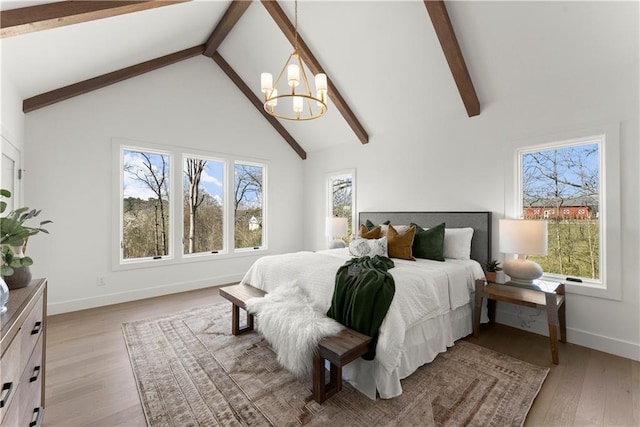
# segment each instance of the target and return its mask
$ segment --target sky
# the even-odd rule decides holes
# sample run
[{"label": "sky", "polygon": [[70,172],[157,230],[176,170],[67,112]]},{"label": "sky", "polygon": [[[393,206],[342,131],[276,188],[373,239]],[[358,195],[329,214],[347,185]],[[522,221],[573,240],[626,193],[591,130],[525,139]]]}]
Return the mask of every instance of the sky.
[{"label": "sky", "polygon": [[[155,198],[155,195],[144,182],[139,181],[132,172],[136,170],[145,171],[144,160],[140,152],[128,150],[123,150],[123,165],[130,167],[123,174],[123,194],[125,198],[138,198],[144,200],[151,198]],[[212,160],[208,160],[202,173],[200,186],[222,205],[224,198],[224,163]],[[150,157],[151,163],[156,171],[160,172],[162,163],[162,157],[164,156],[168,171],[171,168],[169,155],[150,153],[145,153]],[[183,186],[186,181],[186,177],[183,172],[181,179]]]},{"label": "sky", "polygon": [[[558,151],[558,159],[570,153],[574,154],[569,160],[576,160],[583,157],[583,167],[588,170],[597,171],[598,167],[599,157],[597,153],[586,157],[580,154],[584,152],[598,147],[597,143],[588,143],[574,146],[555,149],[535,151],[538,153],[544,153],[548,155],[552,154],[554,151]],[[580,179],[576,173],[572,172],[566,162],[559,162],[559,175],[564,176],[568,180],[574,182],[580,182]],[[533,184],[531,188],[548,188],[551,184],[551,180],[540,180]],[[523,154],[523,167],[526,169],[528,165],[534,163],[532,154]],[[580,193],[580,190],[567,186],[563,186],[565,196],[575,195],[576,193]],[[598,181],[595,185],[599,185]]]}]

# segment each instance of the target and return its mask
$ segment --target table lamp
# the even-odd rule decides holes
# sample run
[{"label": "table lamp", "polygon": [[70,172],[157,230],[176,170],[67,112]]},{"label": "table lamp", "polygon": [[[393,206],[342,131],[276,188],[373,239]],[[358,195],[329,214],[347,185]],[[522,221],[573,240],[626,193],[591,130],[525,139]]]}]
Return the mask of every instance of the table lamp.
[{"label": "table lamp", "polygon": [[348,225],[347,218],[341,217],[327,217],[326,220],[326,235],[331,239],[328,246],[329,249],[342,248],[346,246],[343,240],[341,240],[347,233]]},{"label": "table lamp", "polygon": [[504,262],[503,269],[504,273],[511,277],[511,282],[518,285],[533,286],[533,281],[542,276],[543,270],[540,265],[525,258],[529,255],[547,255],[547,240],[548,234],[547,221],[541,220],[507,219],[501,219],[499,222],[499,242],[500,252],[505,253],[517,254],[517,259],[509,259]]}]

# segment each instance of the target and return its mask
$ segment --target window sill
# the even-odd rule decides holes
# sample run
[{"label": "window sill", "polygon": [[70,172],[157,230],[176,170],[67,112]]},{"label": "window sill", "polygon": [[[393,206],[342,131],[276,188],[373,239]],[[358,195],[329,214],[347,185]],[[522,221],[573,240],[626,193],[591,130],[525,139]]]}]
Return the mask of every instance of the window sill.
[{"label": "window sill", "polygon": [[152,268],[174,266],[199,262],[207,262],[227,260],[255,256],[265,256],[271,252],[265,248],[264,249],[248,250],[243,250],[231,253],[223,252],[212,254],[197,254],[175,258],[135,261],[112,265],[112,271],[125,271]]}]

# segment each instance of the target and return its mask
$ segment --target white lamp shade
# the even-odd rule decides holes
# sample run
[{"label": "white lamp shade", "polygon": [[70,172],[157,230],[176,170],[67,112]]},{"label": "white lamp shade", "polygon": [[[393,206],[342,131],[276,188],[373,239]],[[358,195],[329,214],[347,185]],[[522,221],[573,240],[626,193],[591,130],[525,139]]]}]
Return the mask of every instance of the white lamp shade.
[{"label": "white lamp shade", "polygon": [[347,233],[348,225],[347,218],[339,217],[327,217],[326,220],[326,235],[331,238],[340,238],[344,237]]},{"label": "white lamp shade", "polygon": [[303,111],[303,103],[304,99],[302,97],[298,96],[293,96],[293,111],[297,113],[299,113]]},{"label": "white lamp shade", "polygon": [[322,73],[320,73],[315,75],[315,82],[316,90],[319,91],[326,91],[327,89],[327,78],[326,74]]},{"label": "white lamp shade", "polygon": [[499,248],[500,252],[522,255],[547,255],[547,247],[548,236],[547,221],[541,220],[507,219],[501,219],[499,222]]},{"label": "white lamp shade", "polygon": [[272,76],[270,73],[262,73],[261,76],[261,91],[264,93],[271,91],[273,87]]},{"label": "white lamp shade", "polygon": [[287,77],[290,87],[294,87],[298,86],[300,77],[300,71],[298,65],[294,64],[290,64],[287,68]]}]

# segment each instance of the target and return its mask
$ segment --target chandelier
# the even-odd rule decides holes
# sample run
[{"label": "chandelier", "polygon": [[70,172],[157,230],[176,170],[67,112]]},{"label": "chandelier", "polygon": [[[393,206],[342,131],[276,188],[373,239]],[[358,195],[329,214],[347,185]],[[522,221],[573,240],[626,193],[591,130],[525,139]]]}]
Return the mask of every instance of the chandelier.
[{"label": "chandelier", "polygon": [[[306,68],[298,50],[297,9],[297,0],[295,0],[295,35],[294,50],[289,56],[274,84],[271,73],[261,73],[261,90],[264,94],[264,108],[267,113],[278,118],[289,120],[312,120],[323,116],[327,110],[327,76],[323,73],[315,74],[315,97],[311,89],[307,76]],[[286,72],[288,87],[281,85],[287,89],[279,94],[278,87]]]}]

